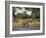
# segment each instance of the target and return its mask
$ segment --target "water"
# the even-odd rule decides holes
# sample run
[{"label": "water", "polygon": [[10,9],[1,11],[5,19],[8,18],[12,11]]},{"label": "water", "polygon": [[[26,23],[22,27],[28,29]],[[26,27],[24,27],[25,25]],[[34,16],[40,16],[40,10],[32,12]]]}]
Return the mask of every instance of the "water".
[{"label": "water", "polygon": [[[14,29],[11,30],[16,31],[28,30],[40,30],[40,26],[36,26],[34,27],[30,25],[29,27],[23,26],[25,27],[21,26],[22,27],[18,26],[12,28]],[[39,24],[38,23],[38,25],[39,25]]]}]

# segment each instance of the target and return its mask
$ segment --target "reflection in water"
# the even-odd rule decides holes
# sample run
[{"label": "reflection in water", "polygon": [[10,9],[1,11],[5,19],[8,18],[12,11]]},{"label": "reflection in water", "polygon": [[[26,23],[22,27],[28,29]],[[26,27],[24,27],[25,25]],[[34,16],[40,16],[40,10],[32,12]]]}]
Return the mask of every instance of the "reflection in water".
[{"label": "reflection in water", "polygon": [[36,25],[36,28],[34,25],[34,27],[31,25],[27,25],[29,24],[21,26],[20,25],[16,25],[16,27],[13,27],[13,31],[17,31],[26,30],[40,30],[40,24]]}]

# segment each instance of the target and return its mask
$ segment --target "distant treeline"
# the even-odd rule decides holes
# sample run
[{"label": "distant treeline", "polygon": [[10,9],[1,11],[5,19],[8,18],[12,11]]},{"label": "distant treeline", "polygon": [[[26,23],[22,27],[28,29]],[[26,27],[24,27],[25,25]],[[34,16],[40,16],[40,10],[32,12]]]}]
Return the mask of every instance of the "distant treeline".
[{"label": "distant treeline", "polygon": [[22,13],[18,13],[16,16],[14,13],[15,11],[13,9],[13,17],[16,18],[24,19],[31,18],[36,19],[40,18],[40,8],[29,8],[32,9],[32,14],[31,15],[27,15],[27,13],[26,12]]}]

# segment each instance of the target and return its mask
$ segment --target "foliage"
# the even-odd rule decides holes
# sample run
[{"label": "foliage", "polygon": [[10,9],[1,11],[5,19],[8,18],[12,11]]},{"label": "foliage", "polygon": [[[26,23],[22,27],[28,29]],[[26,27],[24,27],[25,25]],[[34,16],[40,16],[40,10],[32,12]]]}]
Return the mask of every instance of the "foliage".
[{"label": "foliage", "polygon": [[17,15],[14,15],[15,18],[22,19],[32,18],[33,19],[39,19],[40,17],[40,9],[38,8],[29,8],[32,9],[32,15],[26,15],[28,14],[24,11],[23,13],[17,13]]}]

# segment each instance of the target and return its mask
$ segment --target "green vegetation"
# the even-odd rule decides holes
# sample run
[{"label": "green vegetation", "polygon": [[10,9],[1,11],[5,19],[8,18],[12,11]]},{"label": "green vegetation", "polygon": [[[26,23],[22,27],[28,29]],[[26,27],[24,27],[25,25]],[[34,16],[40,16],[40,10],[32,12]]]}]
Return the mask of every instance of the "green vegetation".
[{"label": "green vegetation", "polygon": [[26,12],[22,13],[18,13],[16,16],[16,18],[21,19],[30,18],[35,19],[39,19],[40,17],[40,9],[38,8],[32,8],[32,15],[27,15],[27,13]]},{"label": "green vegetation", "polygon": [[[22,13],[17,13],[17,14],[13,20],[13,28],[16,28],[17,26],[21,28],[22,28],[26,27],[26,24],[28,28],[40,27],[40,9],[38,8],[29,8],[32,9],[32,14],[31,15],[27,15],[27,13],[26,12]],[[23,26],[24,26],[25,27],[23,27]]]}]

